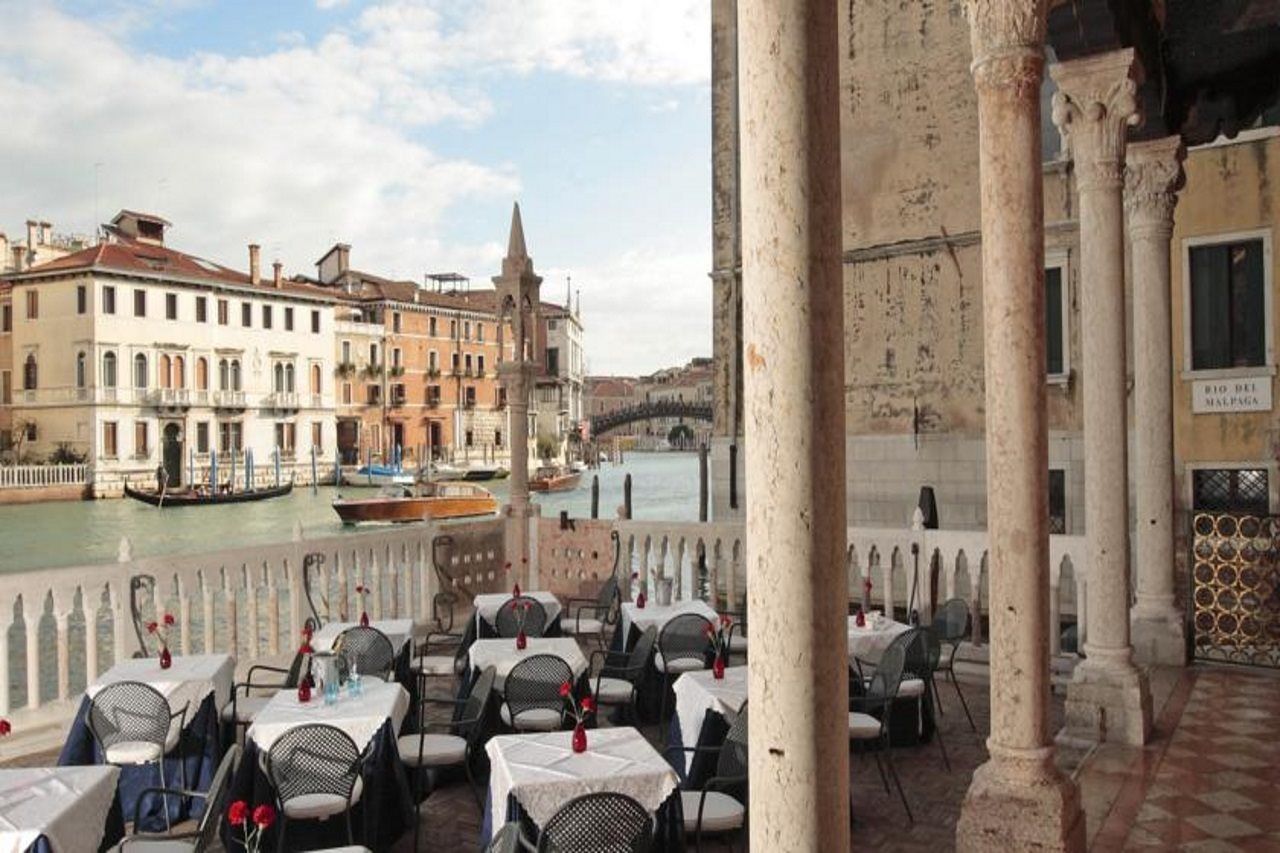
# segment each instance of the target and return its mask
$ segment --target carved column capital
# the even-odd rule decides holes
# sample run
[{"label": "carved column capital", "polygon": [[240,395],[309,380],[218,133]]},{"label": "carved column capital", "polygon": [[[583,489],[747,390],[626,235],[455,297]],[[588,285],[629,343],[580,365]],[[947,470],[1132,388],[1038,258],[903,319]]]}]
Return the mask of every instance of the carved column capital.
[{"label": "carved column capital", "polygon": [[1125,205],[1129,218],[1131,234],[1140,235],[1151,233],[1168,235],[1172,234],[1173,216],[1178,192],[1186,182],[1182,166],[1186,151],[1179,136],[1171,136],[1162,139],[1135,143],[1128,147],[1125,166]]},{"label": "carved column capital", "polygon": [[1123,185],[1125,149],[1128,128],[1141,120],[1136,98],[1137,84],[1142,70],[1135,61],[1133,49],[1127,48],[1056,64],[1050,66],[1050,75],[1059,88],[1053,97],[1052,118],[1062,134],[1065,146],[1075,161],[1080,191],[1103,188],[1118,189]]},{"label": "carved column capital", "polygon": [[964,0],[964,7],[970,26],[973,60],[971,68],[978,88],[1012,88],[1019,96],[1031,92],[1038,95],[1043,69],[1043,47],[1045,39],[1048,0]]}]

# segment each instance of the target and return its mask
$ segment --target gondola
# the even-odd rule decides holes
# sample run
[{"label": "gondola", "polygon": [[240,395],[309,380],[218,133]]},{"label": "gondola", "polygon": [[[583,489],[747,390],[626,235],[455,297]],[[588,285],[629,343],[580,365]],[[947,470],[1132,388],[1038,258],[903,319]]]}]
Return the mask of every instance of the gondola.
[{"label": "gondola", "polygon": [[134,489],[126,481],[123,492],[126,496],[150,505],[163,508],[231,504],[258,501],[285,496],[291,493],[293,486],[292,481],[287,484],[276,487],[243,491],[227,491],[215,493],[206,490],[198,491],[187,489],[170,490],[162,493],[157,490],[146,490]]}]

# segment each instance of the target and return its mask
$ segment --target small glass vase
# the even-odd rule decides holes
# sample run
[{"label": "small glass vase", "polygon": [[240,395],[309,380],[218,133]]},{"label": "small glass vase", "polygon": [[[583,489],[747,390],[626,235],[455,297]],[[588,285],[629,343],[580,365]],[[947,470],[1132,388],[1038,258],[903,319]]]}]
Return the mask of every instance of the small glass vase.
[{"label": "small glass vase", "polygon": [[860,608],[857,612],[855,619],[855,626],[861,628],[866,626],[866,620],[865,611]]},{"label": "small glass vase", "polygon": [[527,638],[524,631],[520,629],[515,638],[517,650],[525,650],[527,646]]},{"label": "small glass vase", "polygon": [[302,680],[297,689],[297,697],[299,702],[303,704],[309,703],[312,697],[311,686],[309,682],[309,678]]},{"label": "small glass vase", "polygon": [[159,665],[162,670],[168,670],[172,665],[172,656],[167,646],[163,646],[159,655]]},{"label": "small glass vase", "polygon": [[646,604],[646,596],[644,592],[638,594],[635,602],[637,609],[644,609]]},{"label": "small glass vase", "polygon": [[513,587],[512,596],[514,598],[520,598],[522,594],[521,589],[519,583],[515,583]]},{"label": "small glass vase", "polygon": [[360,616],[359,623],[361,627],[369,627],[369,619],[367,611],[362,611]]},{"label": "small glass vase", "polygon": [[725,675],[725,661],[722,654],[717,654],[714,660],[712,668],[713,678],[717,680],[722,680]]},{"label": "small glass vase", "polygon": [[575,727],[572,734],[572,750],[576,753],[582,753],[586,751],[587,747],[587,735],[585,727],[583,723],[579,722]]}]

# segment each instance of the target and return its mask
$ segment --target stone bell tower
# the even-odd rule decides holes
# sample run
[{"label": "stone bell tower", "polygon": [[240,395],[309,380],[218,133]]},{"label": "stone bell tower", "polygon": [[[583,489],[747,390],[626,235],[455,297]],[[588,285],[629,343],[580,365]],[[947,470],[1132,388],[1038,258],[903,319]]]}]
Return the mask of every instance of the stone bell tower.
[{"label": "stone bell tower", "polygon": [[[503,260],[501,274],[492,278],[497,296],[499,347],[499,381],[507,396],[510,416],[511,458],[510,492],[507,508],[506,553],[521,584],[531,585],[527,574],[531,556],[529,522],[531,515],[528,484],[529,470],[529,397],[538,354],[543,342],[538,341],[541,277],[535,274],[532,260],[528,255],[519,207],[517,202],[513,208],[507,253]],[[512,338],[509,345],[501,339],[509,323]]]}]

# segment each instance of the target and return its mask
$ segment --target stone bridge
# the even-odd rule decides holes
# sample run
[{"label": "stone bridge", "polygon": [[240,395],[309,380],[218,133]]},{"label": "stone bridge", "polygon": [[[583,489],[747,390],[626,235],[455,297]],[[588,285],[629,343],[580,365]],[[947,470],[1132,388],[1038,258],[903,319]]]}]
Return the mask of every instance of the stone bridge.
[{"label": "stone bridge", "polygon": [[624,425],[636,421],[667,418],[686,418],[695,420],[712,421],[712,404],[663,400],[653,402],[648,402],[620,409],[590,418],[591,436],[597,436]]}]

